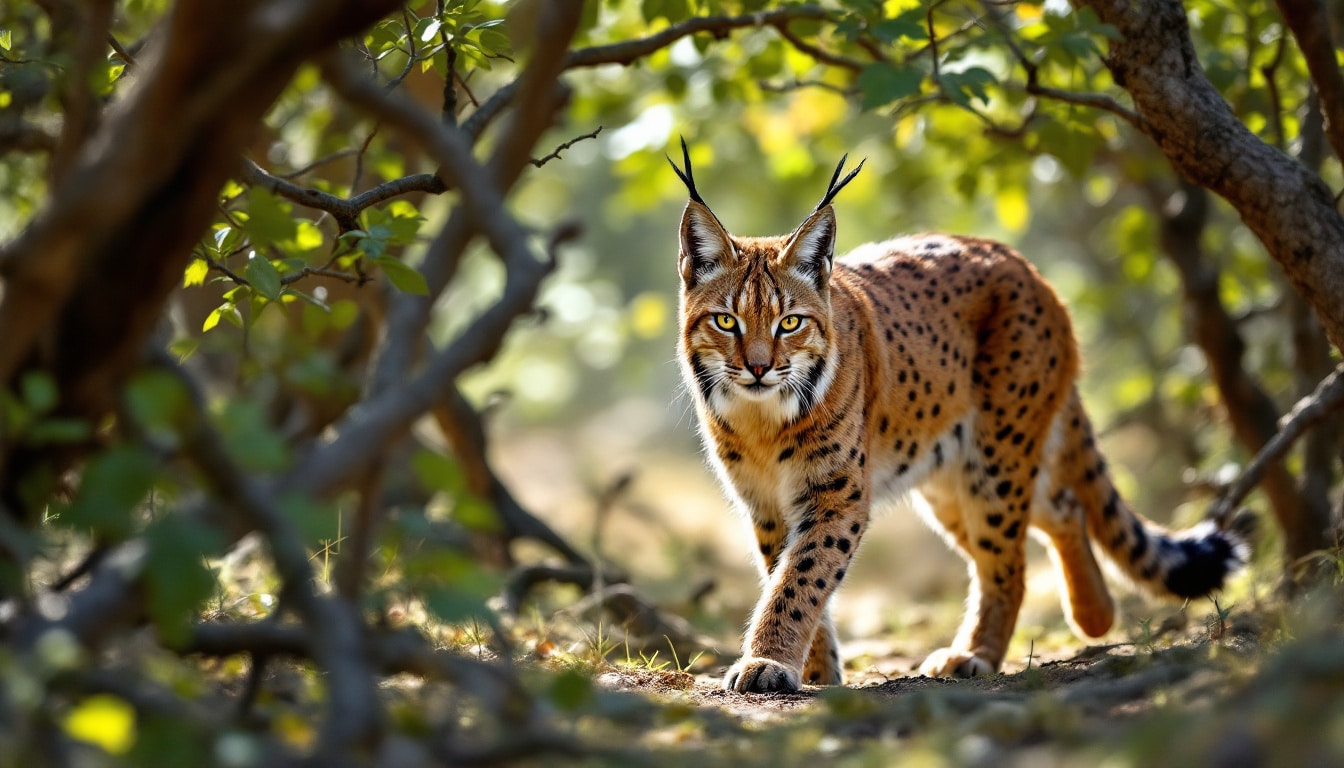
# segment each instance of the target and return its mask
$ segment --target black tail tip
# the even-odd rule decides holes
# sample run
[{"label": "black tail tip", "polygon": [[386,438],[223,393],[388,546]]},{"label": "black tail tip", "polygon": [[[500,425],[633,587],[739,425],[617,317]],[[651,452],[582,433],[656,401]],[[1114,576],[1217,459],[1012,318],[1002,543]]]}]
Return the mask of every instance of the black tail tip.
[{"label": "black tail tip", "polygon": [[1253,535],[1255,522],[1252,516],[1243,512],[1232,518],[1224,528],[1219,528],[1209,521],[1196,526],[1170,542],[1176,550],[1175,564],[1165,574],[1164,585],[1171,594],[1183,598],[1203,597],[1222,588],[1228,577],[1242,569],[1249,560],[1250,552],[1249,542]]}]

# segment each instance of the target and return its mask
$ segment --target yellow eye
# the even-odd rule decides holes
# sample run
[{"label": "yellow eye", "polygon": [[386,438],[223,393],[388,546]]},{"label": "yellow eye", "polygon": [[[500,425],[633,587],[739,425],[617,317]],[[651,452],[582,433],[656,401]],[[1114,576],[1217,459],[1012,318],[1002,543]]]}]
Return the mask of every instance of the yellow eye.
[{"label": "yellow eye", "polygon": [[791,332],[796,330],[801,326],[802,318],[797,315],[788,315],[781,319],[779,326],[780,330],[784,332]]},{"label": "yellow eye", "polygon": [[730,331],[736,328],[737,324],[736,318],[732,315],[724,313],[714,314],[714,322],[719,328],[726,331]]}]

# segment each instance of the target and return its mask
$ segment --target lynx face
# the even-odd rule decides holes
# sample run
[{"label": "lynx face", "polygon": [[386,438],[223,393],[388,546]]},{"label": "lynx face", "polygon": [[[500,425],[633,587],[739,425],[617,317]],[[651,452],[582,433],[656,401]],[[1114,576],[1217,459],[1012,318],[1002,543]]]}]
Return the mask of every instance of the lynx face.
[{"label": "lynx face", "polygon": [[683,281],[681,300],[683,359],[707,406],[724,419],[744,410],[754,410],[771,422],[788,422],[811,410],[825,393],[835,361],[828,284],[818,280],[818,274],[829,274],[833,245],[834,221],[829,208],[809,219],[797,233],[787,238],[732,238],[703,206],[692,202],[683,219],[680,262]]}]

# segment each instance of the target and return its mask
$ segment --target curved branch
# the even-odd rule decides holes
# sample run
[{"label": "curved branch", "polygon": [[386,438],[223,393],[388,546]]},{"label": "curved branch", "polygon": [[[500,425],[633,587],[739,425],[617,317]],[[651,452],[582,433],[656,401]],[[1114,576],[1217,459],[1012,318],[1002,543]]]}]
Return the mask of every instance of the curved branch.
[{"label": "curved branch", "polygon": [[1267,469],[1280,461],[1283,456],[1308,430],[1344,406],[1344,366],[1340,366],[1320,383],[1312,394],[1298,402],[1294,407],[1281,421],[1279,431],[1261,449],[1236,480],[1211,507],[1209,515],[1219,520],[1229,515],[1260,481]]}]

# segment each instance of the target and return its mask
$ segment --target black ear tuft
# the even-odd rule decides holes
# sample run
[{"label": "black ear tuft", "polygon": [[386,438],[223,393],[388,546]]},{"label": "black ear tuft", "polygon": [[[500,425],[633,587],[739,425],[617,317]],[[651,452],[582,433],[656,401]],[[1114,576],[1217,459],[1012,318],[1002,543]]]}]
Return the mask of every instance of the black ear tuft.
[{"label": "black ear tuft", "polygon": [[683,156],[683,161],[685,168],[684,173],[669,156],[665,156],[679,178],[688,189],[690,199],[708,207],[696,188],[693,176],[693,172],[687,144],[683,136],[680,140]]},{"label": "black ear tuft", "polygon": [[846,152],[842,157],[835,170],[828,186],[827,192],[814,209],[814,212],[820,210],[830,204],[838,193],[857,175],[862,168],[867,159],[861,160],[859,164],[842,179],[840,177],[848,156]]}]

